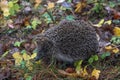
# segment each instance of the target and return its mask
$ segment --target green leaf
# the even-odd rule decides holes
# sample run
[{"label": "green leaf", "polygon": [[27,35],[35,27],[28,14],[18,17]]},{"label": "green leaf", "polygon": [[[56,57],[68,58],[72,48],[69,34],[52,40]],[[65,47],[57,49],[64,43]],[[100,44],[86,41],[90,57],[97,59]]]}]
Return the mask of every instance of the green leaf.
[{"label": "green leaf", "polygon": [[109,5],[111,8],[112,8],[116,6],[116,3],[111,1],[110,0]]},{"label": "green leaf", "polygon": [[10,11],[10,15],[14,15],[15,13],[14,8],[10,8],[9,13]]},{"label": "green leaf", "polygon": [[73,1],[71,0],[66,1],[70,3]]},{"label": "green leaf", "polygon": [[80,71],[81,69],[81,65],[83,61],[84,60],[78,60],[80,61],[76,61],[74,65],[75,65],[76,69],[76,71]]},{"label": "green leaf", "polygon": [[16,41],[14,44],[14,46],[20,47],[21,43],[22,42]]},{"label": "green leaf", "polygon": [[111,43],[116,44],[120,44],[120,36],[113,36],[111,40],[110,39]]},{"label": "green leaf", "polygon": [[93,63],[93,58],[92,57],[90,58],[89,59],[88,61],[90,65],[91,64]]},{"label": "green leaf", "polygon": [[14,5],[12,1],[10,1],[9,3],[8,1],[8,6],[10,7],[14,7],[12,6]]},{"label": "green leaf", "polygon": [[29,25],[29,26],[26,27],[29,28],[29,29],[33,27]]},{"label": "green leaf", "polygon": [[110,56],[110,52],[106,52],[104,53],[100,56],[102,59],[104,59],[109,56]]},{"label": "green leaf", "polygon": [[21,61],[20,65],[21,64],[20,66],[23,70],[26,66],[26,62],[25,61]]},{"label": "green leaf", "polygon": [[33,20],[32,23],[32,28],[35,29],[36,29],[37,24],[38,24],[37,20]]},{"label": "green leaf", "polygon": [[31,76],[27,76],[26,80],[32,80],[32,77]]},{"label": "green leaf", "polygon": [[14,2],[12,3],[17,3],[19,1],[17,0],[11,0]]},{"label": "green leaf", "polygon": [[68,15],[67,17],[66,15],[66,20],[67,20],[71,21],[75,19],[76,18],[72,15]]},{"label": "green leaf", "polygon": [[21,52],[22,54],[26,53],[26,50],[22,50]]},{"label": "green leaf", "polygon": [[52,20],[49,14],[47,12],[43,14],[42,17],[46,19],[43,20],[47,22],[47,23],[51,23],[52,21]]},{"label": "green leaf", "polygon": [[18,11],[20,7],[18,4],[14,4],[14,10]]},{"label": "green leaf", "polygon": [[98,56],[96,55],[93,56],[95,62],[96,61],[98,60]]}]

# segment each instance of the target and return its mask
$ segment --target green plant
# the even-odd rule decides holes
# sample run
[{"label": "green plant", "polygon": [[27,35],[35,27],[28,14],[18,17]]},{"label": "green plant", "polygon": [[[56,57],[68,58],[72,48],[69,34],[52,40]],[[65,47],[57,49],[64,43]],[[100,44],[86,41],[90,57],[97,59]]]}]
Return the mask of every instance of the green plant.
[{"label": "green plant", "polygon": [[97,13],[101,12],[103,9],[104,8],[103,5],[104,0],[98,0],[94,3],[94,7],[91,9]]},{"label": "green plant", "polygon": [[105,59],[106,57],[110,56],[110,52],[105,52],[100,55],[101,59]]},{"label": "green plant", "polygon": [[15,11],[16,13],[20,8],[20,7],[17,2],[19,1],[17,0],[15,1],[9,1],[8,3],[10,15],[15,15]]},{"label": "green plant", "polygon": [[114,44],[120,44],[120,36],[113,36],[111,40],[110,41]]},{"label": "green plant", "polygon": [[17,41],[13,44],[15,45],[13,46],[20,47],[21,43],[26,42],[24,40],[22,41]]},{"label": "green plant", "polygon": [[98,55],[94,55],[92,56],[88,59],[88,63],[91,64],[95,61],[98,61]]}]

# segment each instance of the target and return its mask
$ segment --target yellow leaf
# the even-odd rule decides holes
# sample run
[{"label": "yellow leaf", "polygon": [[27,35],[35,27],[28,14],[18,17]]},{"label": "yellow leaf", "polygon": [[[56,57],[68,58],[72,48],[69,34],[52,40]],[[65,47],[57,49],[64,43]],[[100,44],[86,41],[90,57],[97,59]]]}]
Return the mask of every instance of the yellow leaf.
[{"label": "yellow leaf", "polygon": [[112,48],[112,46],[106,46],[105,49],[107,50],[111,50]]},{"label": "yellow leaf", "polygon": [[35,0],[35,6],[33,7],[37,8],[42,1],[43,0]]},{"label": "yellow leaf", "polygon": [[55,7],[53,6],[56,5],[52,2],[49,2],[48,5],[47,9],[51,9]]},{"label": "yellow leaf", "polygon": [[85,67],[84,68],[82,74],[81,72],[81,77],[84,77],[88,75],[87,69],[86,71],[87,66]]},{"label": "yellow leaf", "polygon": [[113,30],[115,36],[120,36],[120,28],[119,27],[115,27]]},{"label": "yellow leaf", "polygon": [[10,10],[6,9],[3,11],[3,15],[7,17],[8,16],[10,15],[9,11]]},{"label": "yellow leaf", "polygon": [[107,24],[109,25],[113,22],[111,20],[107,20],[109,21],[105,21],[104,24]]},{"label": "yellow leaf", "polygon": [[39,60],[34,63],[38,64],[41,64],[41,60]]},{"label": "yellow leaf", "polygon": [[32,68],[33,64],[33,63],[29,61],[26,62],[26,68],[27,66],[29,70],[33,70],[33,66]]},{"label": "yellow leaf", "polygon": [[33,53],[31,56],[31,59],[34,59],[37,55],[37,53]]},{"label": "yellow leaf", "polygon": [[115,53],[118,53],[120,51],[118,50],[120,49],[116,48],[112,50],[114,54]]},{"label": "yellow leaf", "polygon": [[14,59],[16,59],[20,57],[22,57],[22,54],[21,56],[19,52],[14,52],[16,53],[12,53],[14,54],[12,55]]},{"label": "yellow leaf", "polygon": [[30,60],[30,56],[26,53],[25,53],[22,55],[24,60]]},{"label": "yellow leaf", "polygon": [[94,69],[92,72],[92,76],[93,76],[97,79],[98,79],[101,71],[100,70]]},{"label": "yellow leaf", "polygon": [[81,68],[78,70],[76,70],[76,73],[80,75],[83,71],[83,69]]},{"label": "yellow leaf", "polygon": [[85,6],[86,8],[86,3],[84,2],[81,2],[77,3],[76,7],[75,12],[81,12],[81,11]]},{"label": "yellow leaf", "polygon": [[104,19],[101,19],[98,24],[95,24],[92,26],[101,27],[104,22]]},{"label": "yellow leaf", "polygon": [[0,3],[0,7],[3,12],[4,17],[5,16],[9,16],[10,15],[9,11],[8,2],[7,0],[2,0]]},{"label": "yellow leaf", "polygon": [[21,56],[19,52],[16,52],[12,55],[15,60],[15,65],[20,65],[21,61],[23,60],[22,55]]}]

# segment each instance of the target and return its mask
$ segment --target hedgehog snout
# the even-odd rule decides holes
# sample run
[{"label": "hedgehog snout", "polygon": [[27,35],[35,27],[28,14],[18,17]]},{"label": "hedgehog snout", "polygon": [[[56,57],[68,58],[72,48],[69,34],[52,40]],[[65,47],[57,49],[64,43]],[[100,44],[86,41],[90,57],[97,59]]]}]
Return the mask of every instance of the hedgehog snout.
[{"label": "hedgehog snout", "polygon": [[35,57],[35,61],[37,61],[41,59],[45,56],[43,52],[42,51],[36,54],[38,55]]}]

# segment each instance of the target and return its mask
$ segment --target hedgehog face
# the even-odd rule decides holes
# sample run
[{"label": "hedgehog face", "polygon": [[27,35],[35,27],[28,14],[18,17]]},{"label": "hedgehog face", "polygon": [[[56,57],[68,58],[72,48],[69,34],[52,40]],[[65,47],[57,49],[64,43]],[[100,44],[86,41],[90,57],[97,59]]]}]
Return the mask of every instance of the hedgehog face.
[{"label": "hedgehog face", "polygon": [[35,60],[38,61],[36,60],[43,59],[45,57],[46,57],[51,54],[49,53],[53,46],[53,44],[50,40],[45,37],[38,37],[40,38],[36,40],[37,44],[37,56]]}]

